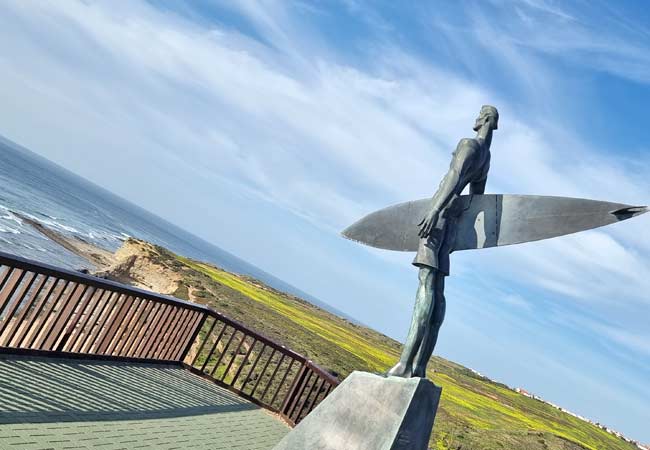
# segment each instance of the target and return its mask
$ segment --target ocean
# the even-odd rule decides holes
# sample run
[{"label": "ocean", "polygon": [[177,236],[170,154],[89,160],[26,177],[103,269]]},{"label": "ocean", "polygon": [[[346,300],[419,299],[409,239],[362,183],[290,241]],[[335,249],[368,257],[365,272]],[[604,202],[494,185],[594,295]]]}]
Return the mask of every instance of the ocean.
[{"label": "ocean", "polygon": [[33,219],[64,235],[76,237],[113,252],[129,237],[139,238],[162,246],[178,254],[214,264],[228,271],[251,276],[278,290],[298,296],[338,315],[343,315],[330,306],[295,287],[269,274],[249,263],[164,220],[36,154],[0,136],[0,251],[74,270],[93,268],[89,263],[47,238],[21,219],[19,215]]}]

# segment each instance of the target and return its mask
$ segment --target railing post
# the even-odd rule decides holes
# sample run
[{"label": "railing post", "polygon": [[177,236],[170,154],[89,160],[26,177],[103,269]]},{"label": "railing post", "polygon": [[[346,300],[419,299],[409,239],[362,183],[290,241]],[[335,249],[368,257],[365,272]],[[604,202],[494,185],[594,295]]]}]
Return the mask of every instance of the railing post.
[{"label": "railing post", "polygon": [[293,403],[296,396],[297,396],[299,388],[302,384],[307,373],[307,363],[305,360],[302,364],[300,369],[284,399],[282,406],[280,410],[281,414],[290,420],[288,413],[288,411]]},{"label": "railing post", "polygon": [[[207,313],[203,312],[202,317],[199,322],[197,326],[184,348],[178,360],[182,362],[184,361],[198,335],[200,331],[204,325],[207,319],[208,315]],[[216,319],[215,322],[216,324]]]}]

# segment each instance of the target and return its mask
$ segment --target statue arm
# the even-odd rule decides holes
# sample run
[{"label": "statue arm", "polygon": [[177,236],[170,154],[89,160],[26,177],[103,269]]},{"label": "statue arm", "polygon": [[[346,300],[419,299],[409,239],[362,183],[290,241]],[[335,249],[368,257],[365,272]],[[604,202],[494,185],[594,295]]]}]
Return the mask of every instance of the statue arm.
[{"label": "statue arm", "polygon": [[470,194],[473,195],[479,195],[484,194],[486,185],[487,178],[486,178],[481,181],[472,183],[470,185]]},{"label": "statue arm", "polygon": [[439,187],[433,198],[431,209],[437,211],[441,211],[456,194],[460,194],[464,188],[463,182],[467,171],[473,162],[474,154],[473,148],[467,145],[461,143],[455,153],[447,173],[441,182]]},{"label": "statue arm", "polygon": [[432,199],[431,207],[428,213],[418,225],[420,228],[419,235],[422,239],[428,237],[438,221],[440,212],[451,200],[455,195],[461,193],[465,186],[465,175],[470,167],[472,166],[475,153],[475,148],[470,144],[462,140],[453,156],[449,170],[441,182],[439,187],[436,193]]},{"label": "statue arm", "polygon": [[470,184],[470,195],[480,195],[484,194],[487,180],[488,173],[490,166],[490,155],[488,152],[488,158],[486,163],[486,167],[484,170],[484,176],[482,180],[477,181]]}]

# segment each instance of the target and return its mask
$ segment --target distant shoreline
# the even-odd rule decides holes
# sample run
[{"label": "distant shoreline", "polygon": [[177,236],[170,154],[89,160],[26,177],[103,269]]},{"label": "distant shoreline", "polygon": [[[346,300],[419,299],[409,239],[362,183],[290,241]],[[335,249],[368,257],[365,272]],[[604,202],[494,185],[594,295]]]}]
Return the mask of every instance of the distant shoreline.
[{"label": "distant shoreline", "polygon": [[[92,272],[102,274],[117,262],[115,254],[109,251],[80,238],[72,236],[67,236],[60,232],[48,227],[37,220],[20,213],[12,210],[11,213],[15,215],[51,241],[59,245],[68,251],[88,262],[93,268]],[[367,325],[333,307],[306,294],[300,295],[273,288],[286,294],[294,296],[341,317],[356,325],[367,327]],[[271,287],[268,283],[250,275],[244,275],[264,284]]]},{"label": "distant shoreline", "polygon": [[40,222],[15,211],[10,212],[32,227],[47,238],[56,243],[70,252],[80,257],[88,262],[97,270],[101,270],[109,266],[113,261],[113,253],[81,239],[73,237],[69,237],[49,228]]}]

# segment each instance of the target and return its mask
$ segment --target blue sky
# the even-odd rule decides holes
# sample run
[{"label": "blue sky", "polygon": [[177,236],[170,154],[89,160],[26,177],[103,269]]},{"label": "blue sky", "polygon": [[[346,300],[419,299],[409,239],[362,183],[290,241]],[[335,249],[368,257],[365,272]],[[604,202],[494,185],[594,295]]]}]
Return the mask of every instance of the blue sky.
[{"label": "blue sky", "polygon": [[[406,334],[416,283],[411,255],[375,251],[341,239],[337,233],[364,214],[396,202],[432,195],[460,137],[472,136],[472,122],[482,104],[495,104],[501,112],[500,129],[495,133],[487,192],[574,196],[637,204],[650,203],[647,107],[650,102],[650,14],[641,2],[464,1],[460,2],[325,1],[321,2],[225,1],[181,2],[37,1],[8,0],[0,3],[0,133],[233,253],[399,340]],[[514,386],[519,386],[643,441],[650,441],[650,326],[650,219],[643,217],[611,227],[549,241],[454,255],[448,287],[448,311],[437,353]]]}]

